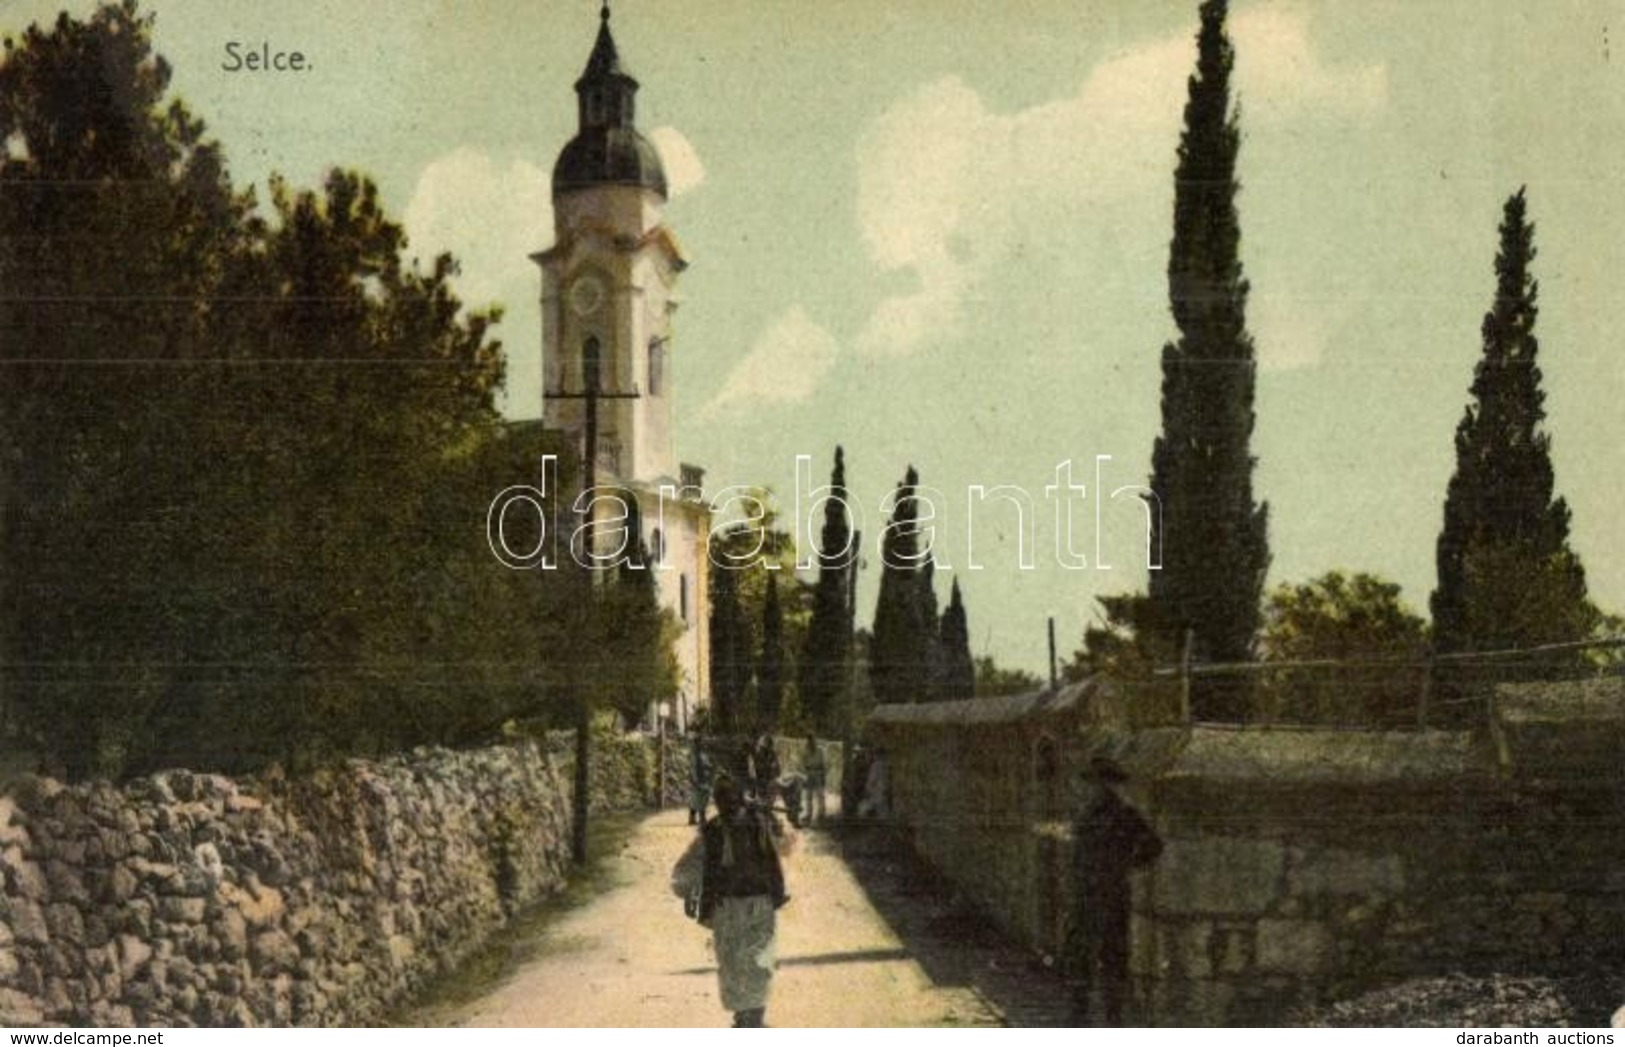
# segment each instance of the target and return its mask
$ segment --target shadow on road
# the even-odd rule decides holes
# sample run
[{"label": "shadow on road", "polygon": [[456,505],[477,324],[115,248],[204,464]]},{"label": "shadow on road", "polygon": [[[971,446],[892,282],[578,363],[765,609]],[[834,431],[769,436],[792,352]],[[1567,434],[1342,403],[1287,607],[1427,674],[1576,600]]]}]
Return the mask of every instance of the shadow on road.
[{"label": "shadow on road", "polygon": [[[823,966],[851,963],[870,963],[912,959],[912,955],[908,949],[877,949],[857,950],[806,956],[792,956],[778,960],[778,967]],[[677,975],[691,975],[714,974],[718,971],[715,964],[670,972]]]},{"label": "shadow on road", "polygon": [[[839,828],[827,838],[841,856],[870,901],[904,945],[904,950],[937,984],[964,987],[979,996],[1001,1017],[1004,1025],[1016,1027],[1065,1027],[1071,1003],[1065,981],[1026,949],[1008,939],[968,905],[891,830],[876,825]],[[816,956],[800,962],[826,962]]]}]

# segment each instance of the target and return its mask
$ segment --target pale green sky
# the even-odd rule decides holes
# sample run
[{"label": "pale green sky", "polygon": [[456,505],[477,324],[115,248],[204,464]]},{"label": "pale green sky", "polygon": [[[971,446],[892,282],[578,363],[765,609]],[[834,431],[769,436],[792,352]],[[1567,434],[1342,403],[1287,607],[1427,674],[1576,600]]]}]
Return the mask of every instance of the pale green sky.
[{"label": "pale green sky", "polygon": [[[691,257],[674,353],[680,455],[708,467],[710,481],[792,488],[796,454],[811,454],[821,483],[836,440],[848,447],[849,477],[878,535],[880,500],[911,461],[947,496],[945,555],[965,589],[975,650],[1033,669],[1043,664],[1045,615],[1059,615],[1063,652],[1075,646],[1096,594],[1143,586],[1133,510],[1108,510],[1107,571],[1059,568],[1043,488],[1067,458],[1094,499],[1094,457],[1109,454],[1108,487],[1144,481],[1158,419],[1159,347],[1174,334],[1165,303],[1172,167],[1196,23],[1196,1],[1054,0],[974,4],[960,0],[617,0],[613,24],[625,63],[641,81],[640,126],[658,134],[677,193],[667,216]],[[1574,509],[1574,541],[1602,604],[1625,609],[1625,565],[1615,558],[1625,460],[1625,373],[1616,339],[1625,233],[1625,1],[1389,0],[1238,3],[1232,13],[1245,137],[1241,161],[1244,262],[1254,290],[1249,322],[1260,352],[1257,492],[1271,502],[1272,585],[1337,567],[1372,570],[1401,582],[1412,605],[1425,609],[1454,432],[1478,352],[1502,201],[1527,182],[1540,256],[1542,351],[1558,485]],[[537,413],[537,278],[525,255],[551,239],[546,177],[575,120],[572,89],[597,30],[597,2],[152,0],[159,47],[177,67],[176,87],[225,144],[239,183],[279,170],[306,185],[334,162],[370,171],[420,244],[465,256],[469,292],[507,302],[513,415]],[[977,521],[978,571],[965,571],[966,489],[1020,484],[1039,501],[1037,569],[1019,572],[997,509]],[[306,53],[314,68],[303,74],[224,73],[225,41],[265,41]],[[53,15],[58,3],[6,0],[0,29]],[[1095,562],[1092,518],[1084,506],[1075,544]]]}]

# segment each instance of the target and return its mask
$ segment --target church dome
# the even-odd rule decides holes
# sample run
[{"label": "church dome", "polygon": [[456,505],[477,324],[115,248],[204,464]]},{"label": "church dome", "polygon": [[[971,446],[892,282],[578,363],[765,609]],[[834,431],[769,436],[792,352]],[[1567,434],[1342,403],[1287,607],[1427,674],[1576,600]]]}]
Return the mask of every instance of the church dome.
[{"label": "church dome", "polygon": [[608,3],[602,8],[600,30],[585,70],[575,85],[579,110],[579,132],[562,149],[553,171],[553,195],[605,185],[626,185],[650,189],[666,197],[667,183],[658,151],[634,126],[635,97],[639,83],[623,70],[609,26]]},{"label": "church dome", "polygon": [[555,165],[552,180],[554,194],[604,185],[632,185],[654,190],[664,198],[667,194],[667,183],[659,155],[653,144],[633,128],[600,128],[583,130],[564,147]]}]

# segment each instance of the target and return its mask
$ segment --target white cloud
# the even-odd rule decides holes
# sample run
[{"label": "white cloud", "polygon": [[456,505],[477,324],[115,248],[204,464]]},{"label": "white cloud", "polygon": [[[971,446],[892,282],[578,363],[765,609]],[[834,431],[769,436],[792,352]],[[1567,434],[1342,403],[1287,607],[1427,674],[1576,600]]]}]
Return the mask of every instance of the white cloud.
[{"label": "white cloud", "polygon": [[548,172],[518,159],[503,166],[478,150],[462,147],[431,162],[420,176],[403,218],[411,241],[410,253],[425,260],[442,251],[451,251],[462,264],[462,275],[457,284],[461,296],[471,305],[479,306],[495,301],[512,302],[535,294],[536,276],[526,256],[550,244],[554,236]]},{"label": "white cloud", "polygon": [[669,194],[675,198],[700,186],[705,180],[706,172],[697,152],[682,132],[671,126],[663,126],[652,131],[647,135],[658,151],[666,174]]},{"label": "white cloud", "polygon": [[[858,141],[858,224],[871,260],[884,272],[910,275],[914,287],[881,300],[855,341],[861,352],[905,356],[960,330],[964,322],[962,301],[975,296],[979,283],[1025,245],[1067,236],[1086,249],[1091,223],[1110,222],[1115,229],[1161,227],[1185,95],[1185,82],[1194,63],[1194,31],[1126,51],[1096,66],[1075,95],[1006,114],[992,112],[977,92],[954,76],[925,85],[887,109]],[[1246,102],[1248,117],[1277,123],[1304,114],[1323,121],[1329,112],[1363,116],[1386,101],[1386,74],[1382,66],[1343,69],[1325,64],[1310,42],[1308,18],[1300,12],[1270,8],[1250,10],[1234,17],[1232,31],[1238,51],[1237,94]]]},{"label": "white cloud", "polygon": [[812,320],[799,304],[789,309],[760,334],[746,355],[733,367],[717,395],[700,411],[700,421],[708,421],[738,408],[799,403],[810,398],[837,360],[839,353],[837,342],[827,330]]},{"label": "white cloud", "polygon": [[1387,101],[1387,71],[1385,66],[1341,67],[1324,64],[1311,43],[1307,15],[1289,8],[1257,6],[1239,13],[1233,18],[1232,35],[1237,50],[1237,75],[1249,123],[1288,120],[1304,112],[1360,117],[1378,111]]},{"label": "white cloud", "polygon": [[1351,317],[1354,311],[1352,302],[1346,299],[1326,299],[1310,301],[1290,293],[1255,294],[1249,297],[1248,326],[1256,347],[1259,368],[1269,371],[1291,370],[1318,364],[1333,332]]}]

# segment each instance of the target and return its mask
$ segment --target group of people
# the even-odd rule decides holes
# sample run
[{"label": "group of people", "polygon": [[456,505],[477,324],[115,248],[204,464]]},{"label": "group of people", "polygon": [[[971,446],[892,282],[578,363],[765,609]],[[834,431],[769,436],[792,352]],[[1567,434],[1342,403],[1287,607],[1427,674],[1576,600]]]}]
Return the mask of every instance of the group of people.
[{"label": "group of people", "polygon": [[[764,733],[746,747],[720,745],[724,770],[735,783],[744,787],[748,798],[766,807],[782,810],[795,828],[827,819],[826,794],[828,778],[827,758],[813,736],[807,736],[798,771],[784,775],[773,737]],[[689,800],[689,825],[702,824],[712,796],[717,757],[696,739],[692,749],[691,788]]]},{"label": "group of people", "polygon": [[[690,823],[700,825],[698,837],[679,865],[673,885],[691,900],[691,914],[713,933],[722,1006],[733,1013],[734,1027],[762,1027],[776,962],[776,912],[789,902],[781,858],[788,835],[776,816],[775,802],[787,788],[770,737],[759,738],[735,769],[713,769],[710,756],[696,744]],[[1156,861],[1164,845],[1150,824],[1118,791],[1128,776],[1115,761],[1096,755],[1081,775],[1079,815],[1073,825],[1074,897],[1065,949],[1073,975],[1072,1025],[1122,1025],[1129,992],[1131,873]],[[814,805],[808,818],[821,821],[828,767],[815,740],[809,736],[800,774]],[[865,793],[884,795],[885,782]],[[715,817],[704,817],[709,802],[716,806]]]}]

